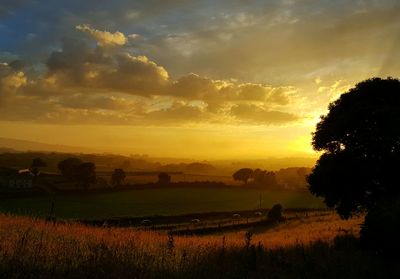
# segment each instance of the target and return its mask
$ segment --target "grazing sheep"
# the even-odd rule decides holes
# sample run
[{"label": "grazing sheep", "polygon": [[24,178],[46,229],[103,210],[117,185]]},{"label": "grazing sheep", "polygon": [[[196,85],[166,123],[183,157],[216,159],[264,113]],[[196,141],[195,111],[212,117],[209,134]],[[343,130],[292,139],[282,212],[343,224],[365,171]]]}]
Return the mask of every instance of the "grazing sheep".
[{"label": "grazing sheep", "polygon": [[151,225],[152,221],[147,219],[143,220],[142,219],[141,224],[146,226],[148,225]]}]

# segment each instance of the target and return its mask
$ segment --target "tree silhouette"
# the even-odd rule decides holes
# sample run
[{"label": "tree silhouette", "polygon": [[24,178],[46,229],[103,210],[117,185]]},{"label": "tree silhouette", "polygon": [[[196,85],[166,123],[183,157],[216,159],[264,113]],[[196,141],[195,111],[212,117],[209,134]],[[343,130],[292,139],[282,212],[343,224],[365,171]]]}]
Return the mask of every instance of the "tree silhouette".
[{"label": "tree silhouette", "polygon": [[75,176],[77,181],[83,188],[87,190],[91,184],[95,183],[96,179],[95,166],[95,164],[90,162],[84,162],[86,163],[82,163],[75,168]]},{"label": "tree silhouette", "polygon": [[284,220],[283,213],[283,206],[280,204],[276,204],[268,211],[267,218],[269,221],[278,222],[280,222]]},{"label": "tree silhouette", "polygon": [[171,180],[171,176],[164,172],[161,172],[158,176],[158,182],[156,183],[163,185],[167,185],[169,184]]},{"label": "tree silhouette", "polygon": [[257,186],[262,187],[273,188],[277,186],[277,182],[276,175],[273,171],[262,170],[257,168],[253,172],[252,177],[254,181],[254,185]]},{"label": "tree silhouette", "polygon": [[113,173],[112,174],[112,185],[115,186],[121,186],[123,184],[125,177],[126,179],[126,174],[124,170],[119,168],[120,169],[115,169]]},{"label": "tree silhouette", "polygon": [[253,175],[253,170],[249,168],[243,168],[241,169],[240,169],[233,174],[233,179],[237,181],[243,181],[246,185],[248,181]]},{"label": "tree silhouette", "polygon": [[312,144],[315,150],[324,152],[317,162],[312,172],[307,178],[310,191],[315,195],[324,198],[326,204],[330,207],[334,207],[342,218],[349,218],[352,214],[363,211],[370,212],[388,201],[398,199],[400,191],[397,175],[400,162],[400,80],[391,78],[386,79],[374,78],[359,83],[347,93],[341,95],[339,99],[329,105],[329,111],[327,115],[321,117],[314,134]]},{"label": "tree silhouette", "polygon": [[63,160],[58,163],[58,168],[64,177],[71,181],[75,180],[76,173],[76,169],[82,162],[80,159],[76,158],[68,158],[64,160]]},{"label": "tree silhouette", "polygon": [[37,177],[39,173],[39,168],[43,167],[47,167],[47,164],[40,158],[34,158],[32,161],[31,167],[30,169],[34,176]]}]

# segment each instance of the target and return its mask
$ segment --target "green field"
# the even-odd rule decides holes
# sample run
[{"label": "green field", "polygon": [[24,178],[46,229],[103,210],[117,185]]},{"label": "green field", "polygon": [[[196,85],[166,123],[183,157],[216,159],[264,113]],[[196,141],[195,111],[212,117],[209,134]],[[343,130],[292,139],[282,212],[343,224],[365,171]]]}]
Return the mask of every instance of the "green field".
[{"label": "green field", "polygon": [[[259,207],[260,191],[247,189],[227,188],[210,189],[192,188],[185,189],[181,188],[171,189],[148,189],[96,194],[74,195],[47,197],[37,197],[0,199],[0,211],[16,214],[38,216],[45,216],[49,213],[52,201],[54,200],[56,216],[60,218],[78,218],[91,219],[130,216],[177,215],[198,212],[228,211],[256,209]],[[262,200],[261,207],[269,208],[276,203],[281,203],[286,208],[316,208],[323,207],[323,202],[307,192],[265,192],[261,192]]]}]

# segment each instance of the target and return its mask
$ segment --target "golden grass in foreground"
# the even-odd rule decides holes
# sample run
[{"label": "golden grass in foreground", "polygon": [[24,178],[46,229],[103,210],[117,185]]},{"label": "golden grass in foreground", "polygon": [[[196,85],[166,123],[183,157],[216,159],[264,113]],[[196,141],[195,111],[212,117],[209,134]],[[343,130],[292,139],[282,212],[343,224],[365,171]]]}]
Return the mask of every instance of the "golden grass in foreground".
[{"label": "golden grass in foreground", "polygon": [[[40,244],[40,248],[52,253],[61,250],[75,249],[77,245],[87,246],[92,244],[101,243],[110,247],[121,248],[132,246],[138,248],[156,252],[168,243],[168,235],[164,232],[156,232],[124,228],[100,228],[81,225],[77,223],[57,224],[47,223],[40,219],[34,219],[27,217],[17,217],[5,215],[0,215],[0,244],[1,250],[11,252],[18,248],[19,243],[22,239],[26,245],[25,249],[34,249],[36,244]],[[254,245],[259,243],[268,248],[278,248],[302,244],[306,245],[316,241],[331,242],[338,234],[350,234],[358,236],[359,226],[364,218],[356,217],[349,220],[343,220],[333,213],[316,213],[308,217],[300,217],[270,228],[261,228],[250,229],[253,233]],[[227,248],[231,246],[242,246],[244,242],[244,235],[246,231],[242,231],[204,236],[174,236],[174,247],[178,250],[184,249],[188,250],[206,246],[218,246],[223,244]]]},{"label": "golden grass in foreground", "polygon": [[[0,215],[0,271],[5,270],[4,274],[25,276],[30,273],[36,277],[74,277],[94,275],[101,277],[104,270],[106,279],[114,274],[115,279],[126,272],[134,274],[133,278],[158,278],[177,277],[176,274],[199,274],[203,272],[205,267],[210,268],[216,261],[223,260],[218,267],[225,265],[228,271],[234,266],[232,255],[248,258],[246,252],[242,255],[245,244],[244,231],[224,234],[198,237],[194,236],[180,236],[168,237],[167,233],[161,233],[124,228],[99,228],[89,227],[78,224],[51,224],[25,217],[17,217]],[[319,213],[307,218],[300,218],[264,231],[261,227],[253,230],[252,245],[261,253],[284,247],[306,246],[314,242],[321,241],[331,243],[336,236],[345,232],[357,235],[359,230],[358,224],[362,222],[362,218],[357,218],[347,221],[341,220],[333,213]]]}]

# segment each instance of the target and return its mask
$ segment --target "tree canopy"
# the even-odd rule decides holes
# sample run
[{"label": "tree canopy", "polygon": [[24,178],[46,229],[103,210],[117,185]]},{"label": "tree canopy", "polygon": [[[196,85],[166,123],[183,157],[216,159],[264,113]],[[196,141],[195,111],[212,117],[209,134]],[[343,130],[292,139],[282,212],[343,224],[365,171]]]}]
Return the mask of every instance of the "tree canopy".
[{"label": "tree canopy", "polygon": [[400,80],[391,78],[384,79],[374,78],[359,83],[347,93],[341,95],[339,99],[330,104],[328,114],[321,117],[313,136],[312,144],[315,150],[323,152],[312,172],[307,178],[310,191],[317,196],[324,197],[326,204],[335,208],[342,217],[347,218],[356,212],[373,209],[382,202],[399,197],[400,187],[398,187],[397,169],[400,164]]},{"label": "tree canopy", "polygon": [[163,185],[168,185],[171,181],[171,176],[165,172],[161,172],[160,174],[159,172],[158,179],[157,183]]},{"label": "tree canopy", "polygon": [[45,163],[41,158],[35,158],[32,160],[31,167],[31,171],[34,175],[35,177],[38,176],[39,172],[39,168],[43,167],[47,167],[46,161]]},{"label": "tree canopy", "polygon": [[124,170],[119,168],[120,169],[115,169],[113,173],[112,174],[112,185],[117,186],[121,186],[123,183],[126,177],[126,174]]},{"label": "tree canopy", "polygon": [[58,168],[64,177],[68,179],[69,180],[74,180],[76,175],[76,168],[83,162],[78,158],[71,157],[61,161],[58,164]]},{"label": "tree canopy", "polygon": [[243,168],[241,169],[240,169],[233,174],[233,179],[237,181],[243,181],[246,185],[248,181],[253,175],[253,170],[249,168]]},{"label": "tree canopy", "polygon": [[91,184],[95,183],[96,179],[96,174],[95,170],[96,168],[94,163],[90,162],[84,162],[86,163],[82,163],[75,168],[76,176],[77,181],[81,184],[83,188],[87,190]]}]

